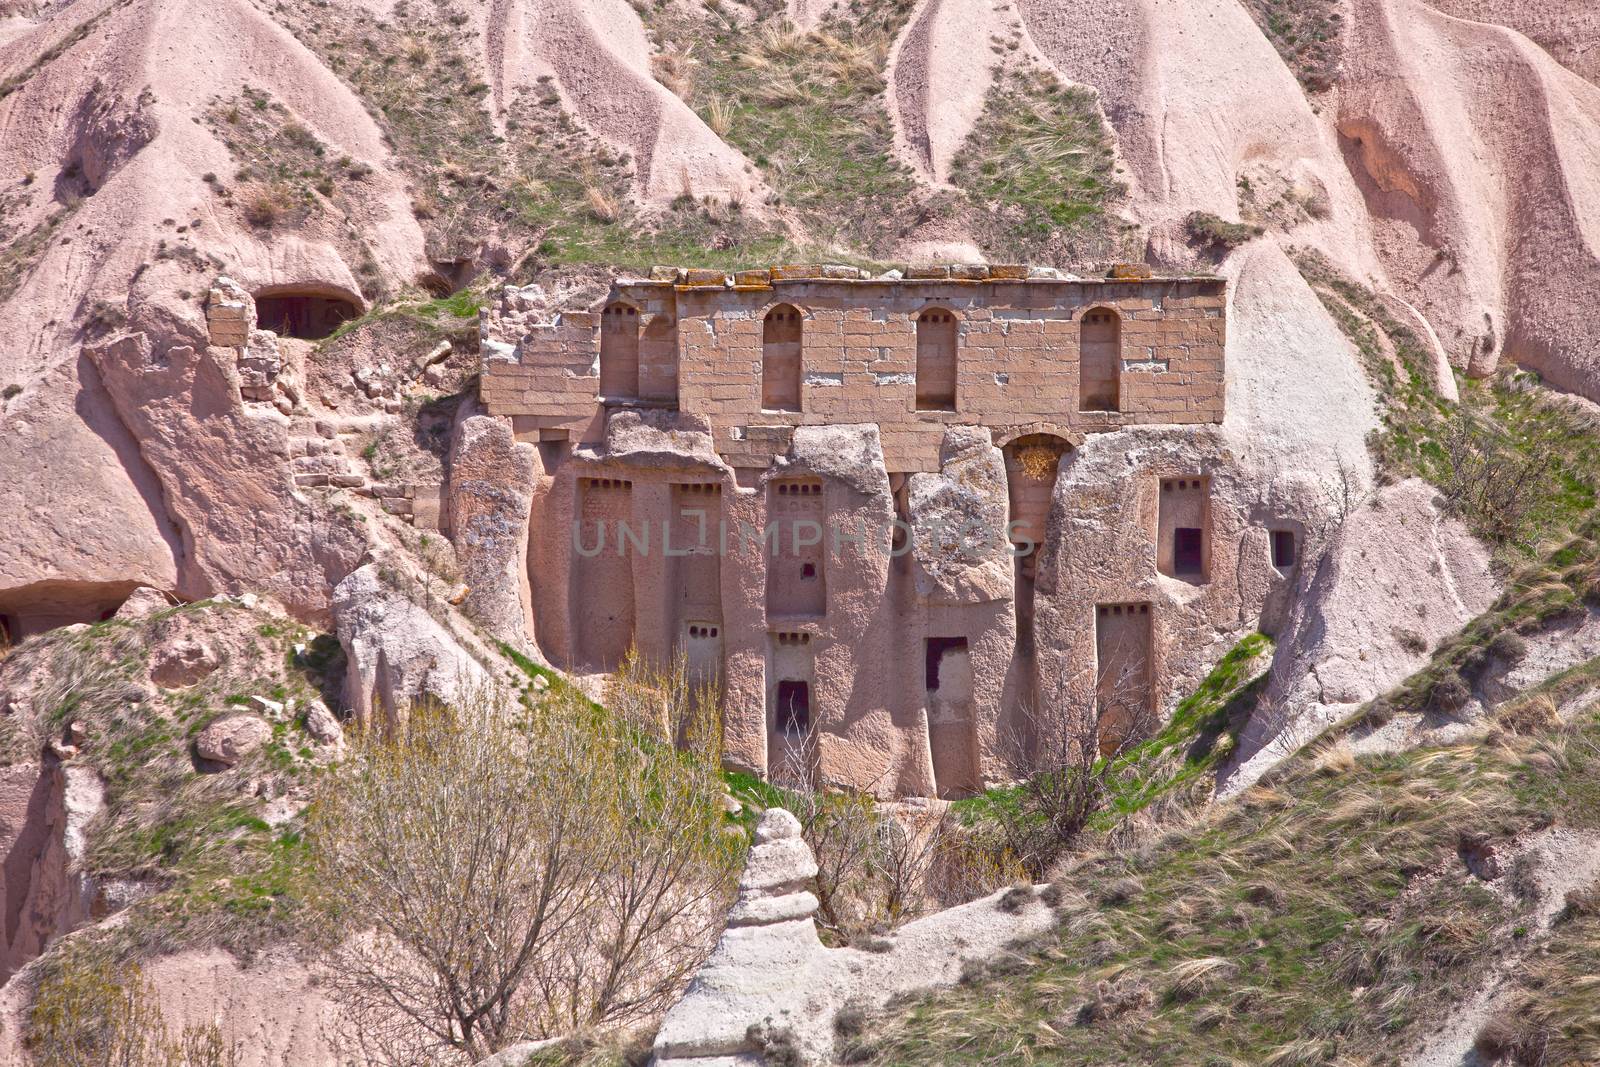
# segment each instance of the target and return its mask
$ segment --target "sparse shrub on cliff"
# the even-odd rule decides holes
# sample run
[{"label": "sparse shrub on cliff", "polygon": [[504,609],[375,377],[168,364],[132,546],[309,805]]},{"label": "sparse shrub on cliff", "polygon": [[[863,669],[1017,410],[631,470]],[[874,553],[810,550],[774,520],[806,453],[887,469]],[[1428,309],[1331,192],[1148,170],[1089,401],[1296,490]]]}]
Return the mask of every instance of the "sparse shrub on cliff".
[{"label": "sparse shrub on cliff", "polygon": [[1496,636],[1489,645],[1489,651],[1492,656],[1504,663],[1513,665],[1521,663],[1528,655],[1529,648],[1526,640],[1514,632],[1506,631]]},{"label": "sparse shrub on cliff", "polygon": [[[1382,480],[1418,476],[1440,489],[1445,507],[1498,549],[1503,567],[1510,569],[1538,556],[1541,544],[1577,536],[1583,547],[1563,551],[1565,567],[1597,558],[1593,535],[1600,492],[1600,419],[1541,386],[1535,374],[1507,369],[1484,381],[1458,377],[1459,403],[1445,400],[1435,382],[1440,370],[1432,347],[1377,294],[1345,276],[1316,252],[1298,251],[1294,258],[1300,271],[1358,353],[1380,397],[1383,427],[1368,439]],[[1576,586],[1571,574],[1560,580]]]},{"label": "sparse shrub on cliff", "polygon": [[1231,250],[1264,233],[1263,227],[1253,224],[1228,222],[1213,214],[1205,212],[1193,212],[1185,219],[1185,230],[1190,239],[1204,245],[1225,250]]},{"label": "sparse shrub on cliff", "polygon": [[256,184],[244,191],[240,198],[240,209],[245,220],[254,227],[271,228],[286,219],[291,207],[290,195],[283,187],[272,184]]},{"label": "sparse shrub on cliff", "polygon": [[643,738],[622,719],[596,707],[571,687],[551,687],[539,700],[520,701],[508,692],[482,692],[451,708],[421,708],[412,713],[405,738],[367,741],[341,774],[325,780],[311,819],[311,838],[334,923],[371,936],[346,940],[329,958],[334,991],[362,1045],[436,1062],[479,1059],[518,1039],[628,1021],[662,1009],[708,952],[725,913],[744,845],[724,832],[721,780],[715,752],[683,753]]}]

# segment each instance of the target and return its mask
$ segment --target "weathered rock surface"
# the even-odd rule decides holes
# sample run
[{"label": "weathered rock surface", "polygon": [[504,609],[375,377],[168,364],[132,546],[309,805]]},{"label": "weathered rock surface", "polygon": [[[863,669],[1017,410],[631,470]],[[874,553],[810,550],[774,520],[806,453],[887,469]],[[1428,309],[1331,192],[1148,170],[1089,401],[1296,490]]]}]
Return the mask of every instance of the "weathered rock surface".
[{"label": "weathered rock surface", "polygon": [[497,638],[525,651],[531,651],[534,632],[527,564],[527,544],[532,487],[539,469],[535,447],[516,442],[507,421],[482,415],[465,418],[457,427],[450,468],[450,529],[463,579],[469,590],[461,608]]},{"label": "weathered rock surface", "polygon": [[0,899],[4,900],[5,920],[0,943],[0,984],[52,942],[89,919],[95,896],[94,884],[78,870],[88,848],[87,828],[104,804],[104,785],[93,769],[47,758],[45,764],[28,763],[0,769],[0,856]]},{"label": "weathered rock surface", "polygon": [[114,617],[119,620],[130,621],[145,618],[157,612],[174,606],[172,598],[162,591],[148,587],[140,587],[134,591],[117,611]]},{"label": "weathered rock surface", "polygon": [[304,721],[307,732],[319,743],[342,748],[344,743],[343,729],[337,718],[324,702],[314,699],[306,707],[304,714]]},{"label": "weathered rock surface", "polygon": [[178,590],[189,599],[253,589],[268,593],[306,621],[326,621],[332,586],[355,567],[368,542],[358,523],[295,493],[289,468],[288,422],[274,409],[247,412],[241,398],[238,371],[228,350],[155,338],[141,331],[86,350],[109,388],[118,414],[136,436],[140,453],[162,482],[165,506],[184,534]]},{"label": "weathered rock surface", "polygon": [[1455,632],[1490,606],[1498,592],[1488,550],[1457,520],[1441,514],[1433,502],[1437,491],[1420,481],[1411,480],[1383,488],[1352,512],[1329,541],[1326,553],[1305,578],[1301,595],[1275,655],[1271,679],[1261,705],[1241,737],[1239,758],[1224,773],[1224,793],[1240,791],[1320,731],[1421,668],[1439,640]]},{"label": "weathered rock surface", "polygon": [[267,721],[254,715],[227,715],[207,725],[195,739],[196,754],[201,758],[228,767],[236,766],[241,760],[261,747],[272,736],[272,727]]},{"label": "weathered rock surface", "polygon": [[163,688],[179,688],[195,684],[217,668],[221,661],[219,654],[208,641],[199,637],[185,637],[159,647],[152,655],[151,679]]},{"label": "weathered rock surface", "polygon": [[825,948],[818,937],[814,920],[817,900],[804,886],[816,871],[816,861],[800,836],[799,822],[783,809],[769,809],[762,815],[725,934],[681,1001],[667,1013],[655,1041],[656,1067],[753,1067],[763,1061],[748,1033],[754,1025],[789,1032],[801,1063],[832,1063],[835,1015],[845,1004],[878,1008],[895,996],[951,985],[958,981],[967,960],[987,960],[1012,942],[1046,929],[1054,920],[1052,910],[1038,902],[1011,913],[995,907],[1000,893],[908,924],[893,934],[884,953]]},{"label": "weathered rock surface", "polygon": [[338,636],[348,661],[345,698],[361,728],[376,725],[391,729],[402,726],[413,705],[429,697],[448,703],[491,682],[490,674],[445,625],[401,591],[385,583],[377,564],[366,564],[336,587],[333,604]]},{"label": "weathered rock surface", "polygon": [[1005,464],[988,431],[980,427],[951,427],[945,433],[939,474],[913,474],[908,480],[908,506],[917,595],[933,603],[966,604],[1011,599],[1013,590],[1013,562],[1004,532],[1010,515]]}]

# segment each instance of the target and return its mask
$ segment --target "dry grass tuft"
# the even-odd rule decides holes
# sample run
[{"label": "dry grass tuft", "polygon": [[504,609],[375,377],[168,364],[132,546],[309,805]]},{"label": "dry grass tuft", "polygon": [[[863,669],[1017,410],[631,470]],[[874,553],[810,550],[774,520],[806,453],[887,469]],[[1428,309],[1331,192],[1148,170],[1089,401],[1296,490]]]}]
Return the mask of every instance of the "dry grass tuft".
[{"label": "dry grass tuft", "polygon": [[619,213],[616,200],[596,185],[588,185],[584,191],[585,205],[589,215],[597,221],[610,224],[617,220]]},{"label": "dry grass tuft", "polygon": [[285,220],[293,206],[292,194],[280,184],[252,184],[242,192],[239,199],[241,214],[250,225],[269,230]]},{"label": "dry grass tuft", "polygon": [[1545,732],[1557,726],[1560,720],[1556,704],[1553,698],[1547,694],[1536,694],[1529,697],[1514,699],[1503,704],[1497,711],[1495,720],[1500,727],[1516,735],[1531,735]]}]

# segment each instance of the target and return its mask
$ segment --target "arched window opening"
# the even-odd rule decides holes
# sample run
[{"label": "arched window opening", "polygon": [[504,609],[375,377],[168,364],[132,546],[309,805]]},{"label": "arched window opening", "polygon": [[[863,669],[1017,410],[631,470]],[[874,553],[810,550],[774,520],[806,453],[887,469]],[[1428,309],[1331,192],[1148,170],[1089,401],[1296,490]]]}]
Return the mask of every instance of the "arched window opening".
[{"label": "arched window opening", "polygon": [[1080,323],[1079,408],[1083,411],[1120,411],[1119,382],[1121,363],[1120,317],[1112,309],[1096,308],[1085,313]]},{"label": "arched window opening", "polygon": [[601,320],[600,375],[599,391],[604,398],[635,399],[639,396],[639,349],[640,317],[638,309],[628,304],[614,303],[603,308]]},{"label": "arched window opening", "polygon": [[354,301],[324,292],[276,290],[254,296],[258,328],[272,331],[280,336],[309,340],[321,340],[331,336],[342,323],[360,317],[360,309]]},{"label": "arched window opening", "polygon": [[916,323],[917,347],[915,382],[915,405],[918,410],[956,410],[957,359],[956,346],[958,325],[952,312],[936,308],[922,312]]},{"label": "arched window opening", "polygon": [[801,409],[802,349],[802,314],[791,305],[781,304],[769,311],[763,321],[762,408],[770,410],[797,411]]}]

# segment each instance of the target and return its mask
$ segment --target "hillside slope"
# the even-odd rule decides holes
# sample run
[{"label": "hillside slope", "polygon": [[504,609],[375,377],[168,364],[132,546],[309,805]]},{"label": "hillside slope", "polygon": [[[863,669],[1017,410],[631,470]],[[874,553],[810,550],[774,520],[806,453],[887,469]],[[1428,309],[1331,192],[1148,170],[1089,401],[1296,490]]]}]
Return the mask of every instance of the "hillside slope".
[{"label": "hillside slope", "polygon": [[[1228,279],[1227,418],[1210,442],[1283,513],[1305,514],[1329,539],[1359,503],[1378,500],[1337,538],[1326,566],[1304,568],[1266,691],[1273,703],[1242,737],[1252,779],[1304,741],[1289,726],[1340,719],[1407,680],[1418,693],[1464,666],[1440,659],[1532,558],[1566,559],[1540,587],[1575,619],[1594,546],[1553,549],[1593,508],[1591,473],[1581,461],[1527,480],[1560,486],[1558,505],[1511,532],[1437,504],[1447,413],[1471,412],[1511,454],[1587,449],[1550,387],[1600,402],[1600,15],[1579,0],[456,0],[15,0],[0,3],[0,600],[0,659],[18,642],[0,697],[7,793],[58,779],[42,752],[73,724],[66,695],[19,712],[39,657],[154,627],[105,621],[141,586],[186,602],[259,594],[271,610],[253,623],[216,623],[216,645],[269,634],[273,663],[218,688],[132,700],[106,690],[91,728],[160,747],[162,782],[141,779],[102,750],[83,761],[111,783],[86,867],[63,864],[67,803],[13,818],[12,837],[53,833],[43,874],[6,883],[5,971],[45,972],[66,956],[60,936],[105,917],[63,904],[71,876],[158,890],[132,923],[115,892],[103,897],[111,929],[133,927],[173,1019],[202,1020],[212,1007],[168,987],[214,973],[238,1040],[268,1034],[250,1064],[328,1062],[321,993],[265,998],[263,971],[231,957],[292,936],[266,922],[234,941],[217,933],[242,911],[294,906],[270,862],[298,813],[250,790],[321,762],[284,742],[308,724],[279,723],[280,765],[244,769],[229,816],[184,825],[196,848],[107,857],[175,814],[151,793],[208,788],[188,759],[198,703],[324,683],[370,715],[439,683],[439,662],[497,677],[510,668],[466,598],[519,564],[448,530],[454,508],[503,533],[526,521],[526,498],[453,499],[445,477],[475,409],[479,311],[506,285],[537,285],[546,309],[590,298],[614,275],[663,263],[731,269],[808,258],[890,268],[927,260],[1028,262],[1092,276],[1125,261]],[[1067,881],[1084,897],[1013,1000],[986,986],[884,1025],[875,1055],[1004,1061],[1007,1025],[1039,1056],[1164,1060],[1182,1040],[1243,1062],[1316,1062],[1347,1053],[1394,1058],[1356,1031],[1422,1044],[1429,1020],[1398,997],[1472,999],[1491,1017],[1589,968],[1593,915],[1550,924],[1550,902],[1472,882],[1451,860],[1463,825],[1487,810],[1516,856],[1549,845],[1539,820],[1591,835],[1593,726],[1449,745],[1421,707],[1405,707],[1382,743],[1434,745],[1427,751],[1302,760],[1222,814],[1141,857],[1099,859]],[[254,338],[224,359],[209,312],[239,291],[332,315],[328,330]],[[1061,1026],[1062,998],[1107,1003],[1135,972],[1129,1015]],[[1315,1018],[1274,990],[1290,977],[1339,989]],[[250,868],[211,898],[212,846]],[[1407,889],[1372,853],[1390,848],[1430,878]],[[1305,892],[1265,893],[1240,866],[1260,862]],[[1581,1036],[1584,997],[1539,1007]],[[1540,930],[1541,954],[1507,950],[1517,925]],[[1551,649],[1587,648],[1588,637],[1545,626]],[[337,602],[384,589],[334,630]],[[520,463],[510,431],[483,465]],[[27,1012],[15,981],[2,994],[10,1020]],[[1124,900],[1098,900],[1099,886],[1132,880]],[[1478,990],[1492,940],[1497,983]]]}]

